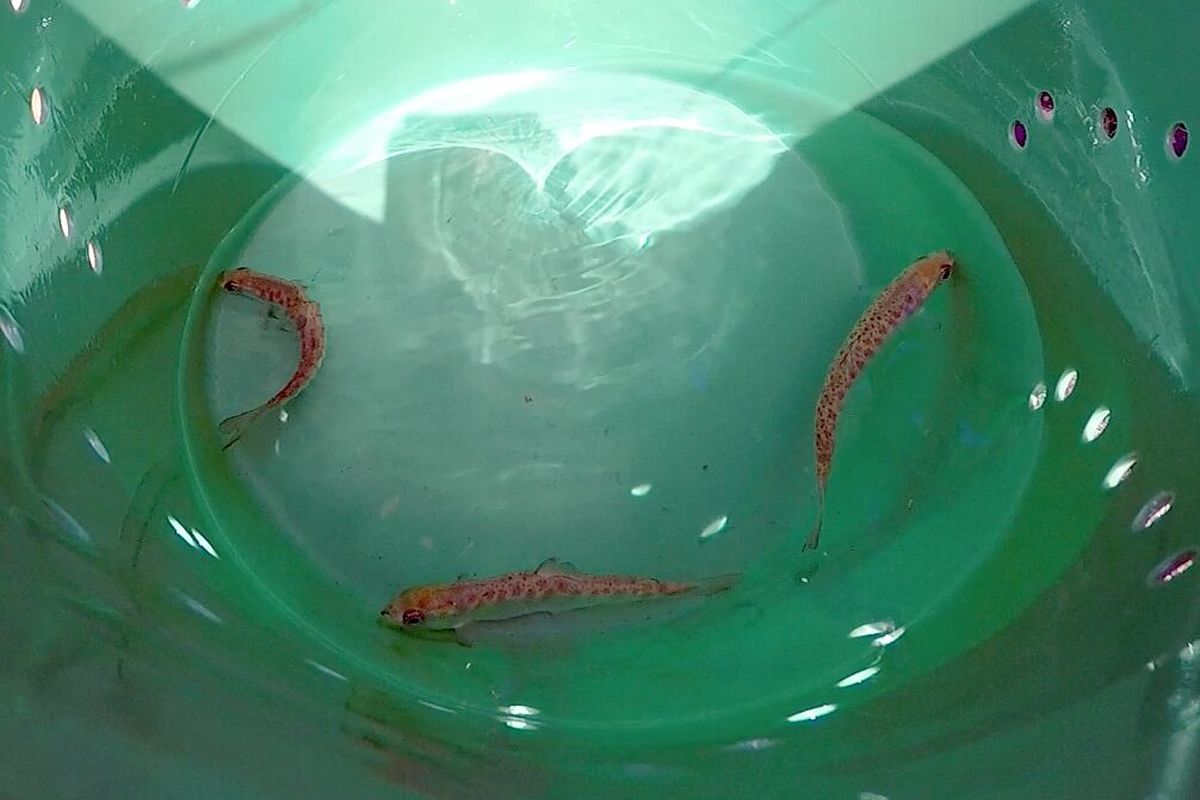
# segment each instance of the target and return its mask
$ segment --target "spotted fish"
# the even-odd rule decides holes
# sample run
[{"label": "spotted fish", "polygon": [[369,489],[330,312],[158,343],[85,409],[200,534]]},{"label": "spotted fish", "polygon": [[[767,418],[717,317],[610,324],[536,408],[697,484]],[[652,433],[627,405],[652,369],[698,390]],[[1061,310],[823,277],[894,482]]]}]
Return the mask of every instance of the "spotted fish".
[{"label": "spotted fish", "polygon": [[303,287],[290,281],[241,268],[223,273],[220,278],[220,287],[226,291],[255,298],[282,311],[294,326],[299,342],[299,357],[295,371],[285,385],[263,404],[246,412],[227,418],[220,423],[220,431],[228,437],[222,449],[228,448],[239,439],[247,427],[268,411],[279,408],[305,388],[316,373],[323,359],[325,348],[325,329],[318,304],[307,297]]},{"label": "spotted fish", "polygon": [[904,321],[918,310],[939,284],[949,279],[956,268],[956,258],[948,251],[938,251],[915,262],[887,286],[857,321],[829,367],[816,407],[814,422],[814,444],[818,490],[818,509],[816,521],[804,545],[803,550],[815,549],[819,544],[824,508],[824,497],[833,458],[837,423],[846,395],[871,358]]},{"label": "spotted fish", "polygon": [[740,575],[724,575],[695,582],[674,582],[648,577],[580,573],[570,564],[551,558],[531,571],[520,571],[489,578],[460,580],[454,583],[413,587],[400,592],[380,613],[388,621],[408,631],[457,629],[471,623],[507,620],[538,614],[554,614],[589,609],[599,606],[675,597],[708,595],[728,589],[740,579]]}]

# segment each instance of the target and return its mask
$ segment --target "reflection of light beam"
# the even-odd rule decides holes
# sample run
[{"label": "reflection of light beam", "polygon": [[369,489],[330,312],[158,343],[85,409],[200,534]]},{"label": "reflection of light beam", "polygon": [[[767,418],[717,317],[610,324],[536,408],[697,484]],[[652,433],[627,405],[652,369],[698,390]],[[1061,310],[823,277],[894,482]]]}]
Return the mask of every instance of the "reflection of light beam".
[{"label": "reflection of light beam", "polygon": [[839,688],[847,688],[861,684],[875,677],[882,669],[877,666],[873,666],[852,674],[843,679],[835,685]]},{"label": "reflection of light beam", "polygon": [[177,519],[172,516],[168,516],[168,522],[177,535],[193,548],[198,548],[198,544],[191,534]]},{"label": "reflection of light beam", "polygon": [[[117,47],[150,70],[202,114],[283,167],[302,174],[323,144],[320,127],[333,132],[340,125],[357,125],[353,115],[358,109],[377,107],[384,92],[409,98],[392,115],[389,136],[409,111],[435,107],[457,116],[487,111],[549,79],[549,70],[517,70],[507,75],[490,75],[427,88],[465,65],[493,58],[490,40],[506,37],[512,16],[499,3],[473,6],[467,28],[445,22],[445,3],[421,4],[364,19],[364,3],[331,4],[320,13],[285,20],[267,56],[241,44],[249,30],[265,25],[258,7],[222,19],[222,25],[200,25],[168,3],[134,13],[113,13],[109,5],[69,0],[69,4]],[[585,41],[573,36],[566,17],[548,20],[521,42],[530,62],[562,58],[564,40],[580,60],[607,56],[619,37],[621,51],[636,53],[661,49],[663,36],[670,36],[672,54],[700,76],[701,86],[728,89],[728,76],[750,66],[784,76],[800,89],[831,98],[839,109],[857,106],[976,39],[1028,5],[1031,0],[947,3],[942,0],[913,0],[903,3],[816,0],[782,12],[770,4],[735,29],[721,24],[728,14],[725,4],[711,0],[689,2],[688,15],[696,24],[681,26],[655,4],[632,0],[614,0],[606,5],[614,27]],[[186,41],[191,51],[213,54],[199,68],[183,69],[159,57],[164,42]],[[263,102],[220,102],[240,79],[242,92]],[[327,47],[328,30],[357,31],[339,47]],[[281,90],[283,80],[317,87],[315,92],[297,94]],[[369,191],[337,198],[351,203],[371,198]],[[292,121],[295,134],[281,134],[280,119]],[[705,29],[724,31],[718,47]],[[415,51],[440,54],[412,63]],[[297,59],[295,55],[315,51],[329,56]],[[350,207],[376,219],[377,209]],[[313,181],[324,191],[322,180],[336,175],[313,176]],[[829,120],[813,120],[813,130]]]},{"label": "reflection of light beam", "polygon": [[305,658],[305,662],[318,671],[328,676],[338,680],[344,681],[349,680],[345,675],[331,668],[312,659]]},{"label": "reflection of light beam", "polygon": [[1115,488],[1126,480],[1131,475],[1137,464],[1137,455],[1133,452],[1120,458],[1113,466],[1106,475],[1103,481],[1103,486],[1106,490]]},{"label": "reflection of light beam", "polygon": [[712,521],[703,529],[699,535],[700,540],[706,540],[716,535],[721,532],[726,528],[729,519],[726,514]]},{"label": "reflection of light beam", "polygon": [[849,638],[860,638],[889,633],[895,630],[895,624],[890,621],[878,621],[867,623],[854,628],[848,635]]},{"label": "reflection of light beam", "polygon": [[787,717],[787,721],[793,723],[814,721],[833,713],[839,707],[835,704],[825,704],[798,712]]}]

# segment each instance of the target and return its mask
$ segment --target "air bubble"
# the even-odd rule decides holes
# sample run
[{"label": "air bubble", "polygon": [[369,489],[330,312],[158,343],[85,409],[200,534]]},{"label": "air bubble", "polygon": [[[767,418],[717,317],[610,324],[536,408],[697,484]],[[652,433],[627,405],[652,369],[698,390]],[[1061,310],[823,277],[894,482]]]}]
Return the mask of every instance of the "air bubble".
[{"label": "air bubble", "polygon": [[1194,565],[1198,552],[1192,548],[1173,555],[1159,563],[1151,572],[1146,581],[1153,586],[1171,582],[1186,572]]},{"label": "air bubble", "polygon": [[1100,128],[1109,140],[1114,139],[1118,131],[1119,119],[1118,115],[1115,109],[1111,107],[1106,107],[1100,112],[1099,121]]},{"label": "air bubble", "polygon": [[94,240],[89,240],[86,245],[86,255],[88,263],[93,272],[98,275],[103,271],[103,256],[99,244]]},{"label": "air bubble", "polygon": [[73,227],[72,219],[68,208],[65,205],[59,208],[57,217],[60,231],[64,238],[70,238]]},{"label": "air bubble", "polygon": [[1031,410],[1039,410],[1044,406],[1047,396],[1047,388],[1044,383],[1038,382],[1030,393],[1028,402]]},{"label": "air bubble", "polygon": [[1064,401],[1071,396],[1077,386],[1078,378],[1078,372],[1073,369],[1068,369],[1062,374],[1057,383],[1055,389],[1055,399],[1059,402]]},{"label": "air bubble", "polygon": [[1041,118],[1048,122],[1053,120],[1055,112],[1055,101],[1053,96],[1050,92],[1042,90],[1037,96],[1035,105],[1038,113]]},{"label": "air bubble", "polygon": [[1177,159],[1182,158],[1186,152],[1189,144],[1189,130],[1185,123],[1179,122],[1174,125],[1168,135],[1167,140],[1168,151]]},{"label": "air bubble", "polygon": [[1028,131],[1026,126],[1021,120],[1016,120],[1011,123],[1009,134],[1010,140],[1015,147],[1019,149],[1025,148],[1028,140]]},{"label": "air bubble", "polygon": [[1088,443],[1093,442],[1101,436],[1107,428],[1111,419],[1111,411],[1107,407],[1101,406],[1094,412],[1085,424],[1081,437],[1083,442]]},{"label": "air bubble", "polygon": [[40,87],[35,87],[30,94],[30,108],[33,120],[36,124],[40,125],[44,123],[48,112],[48,102],[44,90]]},{"label": "air bubble", "polygon": [[1137,463],[1137,456],[1133,452],[1120,458],[1109,470],[1104,479],[1102,484],[1105,489],[1113,489],[1125,481],[1131,475],[1135,468]]},{"label": "air bubble", "polygon": [[1139,511],[1135,517],[1131,527],[1132,531],[1136,533],[1146,530],[1156,523],[1171,510],[1174,500],[1174,495],[1170,492],[1161,492],[1149,500]]},{"label": "air bubble", "polygon": [[200,0],[181,0],[183,8],[188,9],[193,8],[199,4]]}]

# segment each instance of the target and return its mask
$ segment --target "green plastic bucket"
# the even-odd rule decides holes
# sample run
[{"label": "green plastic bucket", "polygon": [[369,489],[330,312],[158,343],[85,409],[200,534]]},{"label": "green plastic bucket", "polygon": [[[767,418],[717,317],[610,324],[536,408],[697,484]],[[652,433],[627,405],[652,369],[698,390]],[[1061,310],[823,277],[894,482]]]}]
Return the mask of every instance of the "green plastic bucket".
[{"label": "green plastic bucket", "polygon": [[[468,798],[1193,798],[1200,784],[1196,497],[1200,462],[1196,194],[1187,125],[1200,119],[1200,88],[1188,75],[1200,8],[1175,3],[831,0],[720,3],[426,2],[12,0],[0,5],[0,349],[4,395],[0,559],[0,795],[16,798],[407,797]],[[401,587],[526,570],[553,556],[587,571],[692,579],[737,571],[739,585],[669,613],[602,627],[579,624],[462,647],[380,626],[379,609]],[[920,254],[953,249],[962,267],[874,358],[846,401],[818,552],[800,550],[817,511],[812,448],[813,407],[836,347],[879,291]],[[310,388],[223,451],[215,421],[265,400],[295,368],[296,338],[251,301],[218,291],[217,274],[240,265],[304,284],[323,312],[329,350]]]}]

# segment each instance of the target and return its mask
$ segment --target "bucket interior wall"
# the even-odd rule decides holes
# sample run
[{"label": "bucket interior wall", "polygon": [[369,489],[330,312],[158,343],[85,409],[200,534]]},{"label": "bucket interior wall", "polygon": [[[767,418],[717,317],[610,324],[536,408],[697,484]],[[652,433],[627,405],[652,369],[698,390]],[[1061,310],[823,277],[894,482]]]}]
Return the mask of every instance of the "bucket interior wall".
[{"label": "bucket interior wall", "polygon": [[[817,0],[669,3],[311,2],[11,0],[0,6],[0,501],[0,764],[12,797],[282,797],[627,798],[1193,797],[1197,786],[1196,497],[1199,481],[1197,197],[1190,131],[1200,124],[1200,86],[1188,79],[1200,8],[1175,3]],[[553,557],[584,571],[688,580],[738,574],[734,588],[683,603],[472,627],[471,646],[403,633],[379,622],[379,610],[399,588],[531,569]],[[946,247],[957,271],[879,350],[845,400],[817,552],[800,550],[819,513],[812,440],[814,408],[832,357],[860,313],[909,262]],[[269,398],[297,365],[296,332],[253,300],[220,291],[220,273],[241,266],[299,283],[320,304],[328,351],[307,389],[223,449],[219,421]]]}]

